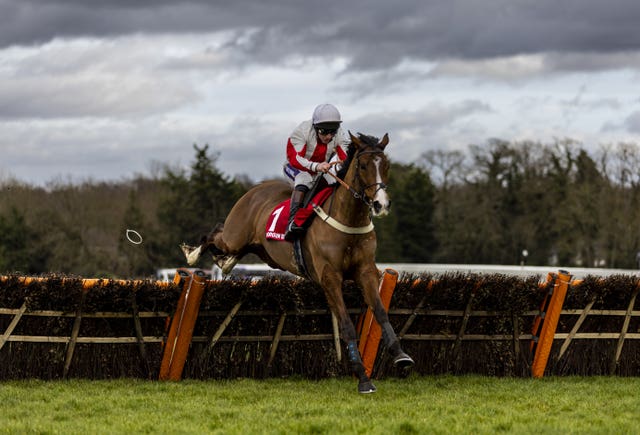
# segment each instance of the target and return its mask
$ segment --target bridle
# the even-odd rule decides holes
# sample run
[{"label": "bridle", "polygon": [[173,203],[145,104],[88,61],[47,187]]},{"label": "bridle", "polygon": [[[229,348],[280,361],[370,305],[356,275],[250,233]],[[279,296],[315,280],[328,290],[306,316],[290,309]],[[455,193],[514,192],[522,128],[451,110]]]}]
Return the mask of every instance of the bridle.
[{"label": "bridle", "polygon": [[[373,187],[376,187],[373,197],[375,197],[378,191],[382,190],[386,190],[387,185],[383,182],[376,182],[365,186],[359,191],[357,191],[347,183],[336,175],[330,172],[326,172],[329,174],[339,183],[357,200],[362,200],[370,209],[373,208],[373,204],[374,200],[366,195],[365,191]],[[361,155],[366,154],[379,154],[384,155],[384,152],[380,150],[366,150],[357,153],[355,157],[357,166],[359,169]],[[358,169],[356,173],[358,184],[364,184]],[[334,165],[338,163],[336,162],[331,164]]]},{"label": "bridle", "polygon": [[[361,234],[365,234],[373,231],[374,227],[372,220],[370,219],[367,225],[359,227],[350,227],[339,222],[330,216],[318,205],[314,204],[313,210],[320,218],[324,222],[341,232],[354,235]],[[352,195],[354,199],[362,201],[367,206],[370,214],[375,207],[374,200],[366,196],[365,191],[372,187],[377,187],[375,197],[378,191],[386,189],[386,185],[380,181],[363,187],[359,192],[335,174],[327,172],[329,174]],[[363,184],[362,179],[359,174],[360,156],[365,153],[372,154],[384,154],[382,150],[360,151],[356,156],[356,164],[358,168],[356,175],[359,184]],[[338,163],[332,163],[333,166]],[[354,164],[352,161],[350,164]]]}]

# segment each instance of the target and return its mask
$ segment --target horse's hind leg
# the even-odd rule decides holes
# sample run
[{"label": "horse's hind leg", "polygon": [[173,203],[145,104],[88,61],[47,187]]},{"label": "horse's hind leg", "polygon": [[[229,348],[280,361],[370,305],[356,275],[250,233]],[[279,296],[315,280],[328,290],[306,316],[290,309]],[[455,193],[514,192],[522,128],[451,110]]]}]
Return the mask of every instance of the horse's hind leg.
[{"label": "horse's hind leg", "polygon": [[217,245],[222,245],[221,241],[221,237],[224,227],[222,224],[217,224],[214,228],[208,235],[201,238],[200,245],[195,247],[184,244],[180,245],[189,265],[195,265],[202,255],[207,251],[211,252],[215,263],[223,270],[223,273],[228,273],[239,260],[236,256],[225,254],[227,253]]}]

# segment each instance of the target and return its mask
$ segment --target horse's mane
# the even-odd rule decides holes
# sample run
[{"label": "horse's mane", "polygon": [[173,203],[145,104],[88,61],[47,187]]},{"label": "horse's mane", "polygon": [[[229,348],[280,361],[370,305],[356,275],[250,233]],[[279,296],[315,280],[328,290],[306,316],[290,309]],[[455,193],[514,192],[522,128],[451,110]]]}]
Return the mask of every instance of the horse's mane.
[{"label": "horse's mane", "polygon": [[[352,143],[350,143],[346,151],[347,157],[342,165],[342,168],[338,171],[337,176],[343,180],[357,150],[357,147]],[[379,144],[379,138],[361,133],[357,133],[359,140],[369,147],[374,148]]]}]

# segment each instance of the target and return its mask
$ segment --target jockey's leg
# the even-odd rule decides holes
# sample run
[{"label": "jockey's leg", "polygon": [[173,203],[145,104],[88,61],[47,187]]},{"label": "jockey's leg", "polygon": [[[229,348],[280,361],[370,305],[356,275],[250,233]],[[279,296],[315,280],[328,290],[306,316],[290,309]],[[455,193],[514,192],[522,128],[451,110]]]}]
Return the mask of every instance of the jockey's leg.
[{"label": "jockey's leg", "polygon": [[292,241],[301,235],[305,231],[304,227],[296,225],[294,220],[296,212],[302,205],[305,196],[309,189],[306,185],[296,185],[292,193],[290,205],[290,211],[287,229],[285,235],[285,240]]}]

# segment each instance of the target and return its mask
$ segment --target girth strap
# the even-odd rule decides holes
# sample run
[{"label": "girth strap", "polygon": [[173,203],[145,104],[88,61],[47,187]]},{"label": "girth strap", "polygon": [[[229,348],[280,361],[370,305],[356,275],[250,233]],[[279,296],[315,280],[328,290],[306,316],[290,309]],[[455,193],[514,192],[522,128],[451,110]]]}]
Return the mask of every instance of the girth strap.
[{"label": "girth strap", "polygon": [[318,215],[319,218],[337,230],[347,234],[365,234],[374,230],[374,226],[372,221],[366,226],[360,227],[350,227],[343,224],[339,222],[330,216],[319,206],[314,204],[313,207],[314,212]]},{"label": "girth strap", "polygon": [[301,238],[296,238],[293,242],[293,246],[294,256],[298,270],[298,274],[306,278],[311,279],[306,264],[302,248]]}]

